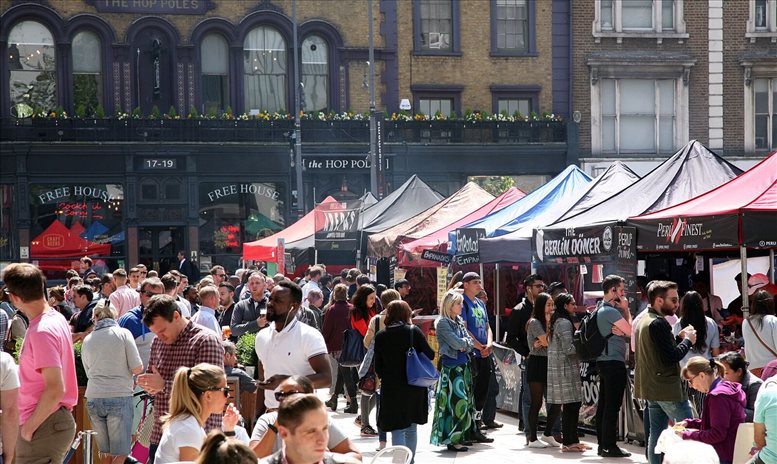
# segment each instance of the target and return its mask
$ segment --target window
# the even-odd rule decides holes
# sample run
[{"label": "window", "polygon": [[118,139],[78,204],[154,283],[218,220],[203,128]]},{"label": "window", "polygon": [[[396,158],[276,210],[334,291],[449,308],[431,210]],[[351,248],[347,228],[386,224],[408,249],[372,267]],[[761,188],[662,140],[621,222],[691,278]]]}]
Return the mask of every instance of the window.
[{"label": "window", "polygon": [[499,99],[498,102],[497,113],[501,114],[505,113],[509,115],[519,114],[523,116],[527,116],[534,111],[532,107],[532,98],[516,98],[514,99]]},{"label": "window", "polygon": [[57,104],[57,92],[55,47],[52,34],[44,25],[35,21],[22,21],[14,26],[11,30],[8,37],[9,75],[10,100],[13,105],[27,105],[33,109],[45,111],[51,111]]},{"label": "window", "polygon": [[283,110],[287,108],[287,53],[285,40],[277,30],[270,27],[262,26],[254,29],[249,33],[244,42],[244,86],[245,98],[244,105],[247,112],[251,110],[265,110],[271,112]]},{"label": "window", "polygon": [[758,37],[767,37],[771,38],[771,42],[777,42],[777,0],[750,0],[750,6],[749,19],[747,23],[747,30],[746,37],[750,38],[751,43],[754,43]]},{"label": "window", "polygon": [[663,38],[678,38],[681,43],[688,35],[685,31],[685,23],[683,19],[683,0],[595,0],[595,16],[593,34],[598,43],[602,37],[615,37],[619,44],[624,37],[635,37],[656,38],[658,43],[662,42]]},{"label": "window", "polygon": [[327,42],[319,36],[314,35],[306,38],[302,44],[302,64],[301,71],[303,87],[302,91],[304,96],[304,110],[308,112],[323,111],[330,107],[329,102],[329,51]]},{"label": "window", "polygon": [[431,52],[452,52],[457,50],[453,43],[454,15],[454,9],[459,5],[451,0],[415,0],[414,5],[414,10],[416,30],[416,50]]},{"label": "window", "polygon": [[18,225],[16,220],[14,185],[0,185],[0,261],[14,261],[18,259],[18,254],[19,246],[17,242],[18,237],[17,232]]},{"label": "window", "polygon": [[666,79],[655,80],[641,79],[602,79],[600,83],[601,119],[601,151],[605,153],[668,153],[674,151],[674,128],[675,90],[676,80]]},{"label": "window", "polygon": [[496,0],[496,51],[529,52],[529,20],[527,0]]},{"label": "window", "polygon": [[201,46],[201,58],[202,108],[203,114],[210,114],[222,112],[228,106],[229,98],[229,50],[226,40],[219,34],[208,34],[203,40]]},{"label": "window", "polygon": [[777,112],[777,79],[770,79],[760,78],[753,81],[755,124],[755,149],[770,149],[777,146],[777,118],[774,117]]},{"label": "window", "polygon": [[448,116],[452,113],[453,105],[453,98],[423,98],[419,100],[418,112],[419,112],[425,115],[435,115],[439,113],[444,116]]},{"label": "window", "polygon": [[74,107],[76,115],[89,116],[94,115],[96,107],[102,104],[103,98],[102,64],[101,55],[101,42],[98,36],[90,31],[81,31],[75,35],[72,44],[73,74],[73,85]]}]

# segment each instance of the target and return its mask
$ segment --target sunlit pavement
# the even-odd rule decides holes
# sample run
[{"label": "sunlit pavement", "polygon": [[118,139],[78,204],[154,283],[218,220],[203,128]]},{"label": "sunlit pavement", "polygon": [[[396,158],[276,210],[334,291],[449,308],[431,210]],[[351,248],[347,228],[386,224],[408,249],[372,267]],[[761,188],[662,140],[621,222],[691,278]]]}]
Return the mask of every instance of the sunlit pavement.
[{"label": "sunlit pavement", "polygon": [[[487,435],[495,439],[494,443],[473,445],[467,452],[457,453],[449,452],[445,448],[429,444],[432,414],[430,413],[428,423],[419,427],[417,452],[415,462],[419,464],[434,463],[460,464],[467,463],[484,464],[486,459],[489,464],[504,463],[515,463],[526,464],[560,462],[611,463],[646,463],[645,448],[620,442],[618,446],[631,452],[632,456],[628,458],[603,458],[596,455],[596,436],[587,433],[581,440],[591,446],[593,450],[583,453],[562,453],[560,449],[528,449],[525,445],[525,439],[522,432],[518,436],[518,420],[516,415],[498,413],[497,421],[504,424],[503,428],[488,432]],[[377,437],[361,438],[360,429],[354,423],[356,415],[342,413],[345,403],[341,396],[337,413],[330,413],[335,422],[357,445],[365,458],[364,462],[368,463],[375,454],[378,443]],[[318,394],[324,401],[329,398],[327,390],[319,390]],[[370,423],[375,428],[375,414],[373,410]],[[389,433],[389,446],[391,438]]]}]

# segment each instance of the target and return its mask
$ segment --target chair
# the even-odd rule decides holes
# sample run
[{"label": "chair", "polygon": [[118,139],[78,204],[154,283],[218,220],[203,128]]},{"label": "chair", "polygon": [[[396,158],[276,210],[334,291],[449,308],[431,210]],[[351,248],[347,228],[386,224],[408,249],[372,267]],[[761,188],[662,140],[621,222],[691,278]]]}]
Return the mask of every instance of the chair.
[{"label": "chair", "polygon": [[370,462],[372,464],[386,463],[395,464],[410,464],[413,455],[411,450],[404,446],[388,446],[375,455]]},{"label": "chair", "polygon": [[240,409],[240,386],[238,377],[229,376],[227,379],[227,385],[229,388],[229,394],[227,402],[234,405],[236,408]]},{"label": "chair", "polygon": [[733,457],[733,464],[746,464],[750,458],[751,459],[750,451],[754,445],[754,424],[746,422],[739,425],[737,432]]}]

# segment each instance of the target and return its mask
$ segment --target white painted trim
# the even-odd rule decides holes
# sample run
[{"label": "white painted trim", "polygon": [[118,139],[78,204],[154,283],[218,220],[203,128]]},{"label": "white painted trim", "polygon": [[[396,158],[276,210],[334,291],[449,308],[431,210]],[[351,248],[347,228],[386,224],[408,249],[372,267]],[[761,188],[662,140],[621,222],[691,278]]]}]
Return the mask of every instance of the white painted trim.
[{"label": "white painted trim", "polygon": [[712,149],[723,149],[723,133],[725,129],[723,125],[723,110],[722,99],[713,99],[712,97],[723,95],[723,72],[722,68],[723,32],[723,0],[709,0],[708,5],[708,73],[709,77],[708,86],[709,95],[708,102],[708,146]]}]

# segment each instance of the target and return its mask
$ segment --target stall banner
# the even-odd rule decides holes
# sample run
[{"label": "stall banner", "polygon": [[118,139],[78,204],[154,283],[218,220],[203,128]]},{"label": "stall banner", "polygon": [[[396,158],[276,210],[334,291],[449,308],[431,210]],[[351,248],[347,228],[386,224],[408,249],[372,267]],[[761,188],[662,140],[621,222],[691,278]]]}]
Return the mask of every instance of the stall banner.
[{"label": "stall banner", "polygon": [[742,243],[749,248],[777,248],[777,227],[774,226],[777,224],[777,213],[765,211],[763,212],[748,212],[742,222]]},{"label": "stall banner", "polygon": [[[629,224],[635,226],[638,231],[637,250],[642,251],[673,251],[734,249],[738,247],[739,240],[738,225],[738,219],[736,215],[721,215],[719,216],[677,217],[649,220],[638,220],[630,221]],[[777,242],[777,238],[772,231],[772,236]],[[773,222],[769,230],[774,231]]]},{"label": "stall banner", "polygon": [[441,263],[445,265],[449,265],[453,259],[453,255],[446,253],[437,251],[435,250],[427,249],[422,251],[422,259]]},{"label": "stall banner", "polygon": [[493,343],[493,350],[496,367],[495,371],[496,377],[499,387],[499,392],[497,398],[497,407],[503,410],[518,413],[520,408],[521,368],[517,353],[511,348],[495,343]]},{"label": "stall banner", "polygon": [[441,308],[443,299],[447,291],[448,283],[448,267],[437,267],[437,304],[438,308]]},{"label": "stall banner", "polygon": [[283,237],[277,239],[277,249],[276,253],[277,265],[277,272],[281,274],[285,274],[286,269],[286,265],[285,240]]},{"label": "stall banner", "polygon": [[395,269],[394,267],[393,277],[392,288],[394,283],[400,280],[405,279],[405,277],[407,273],[407,269],[396,267]]},{"label": "stall banner", "polygon": [[358,226],[359,222],[359,216],[362,206],[362,200],[352,200],[354,201],[332,202],[321,204],[316,208],[315,221],[315,249],[325,251],[354,251],[358,248],[359,240]]},{"label": "stall banner", "polygon": [[461,228],[456,230],[456,254],[455,259],[457,264],[461,266],[469,264],[476,264],[480,263],[479,244],[479,240],[486,237],[486,230],[483,228]]},{"label": "stall banner", "polygon": [[598,385],[599,379],[594,366],[593,368],[589,363],[580,363],[580,372],[582,383],[583,400],[579,414],[578,424],[586,428],[595,428],[596,424],[595,421],[598,398]]}]

